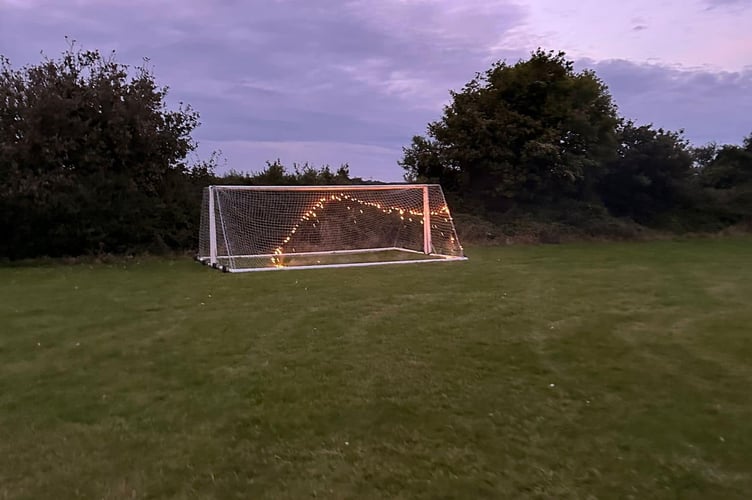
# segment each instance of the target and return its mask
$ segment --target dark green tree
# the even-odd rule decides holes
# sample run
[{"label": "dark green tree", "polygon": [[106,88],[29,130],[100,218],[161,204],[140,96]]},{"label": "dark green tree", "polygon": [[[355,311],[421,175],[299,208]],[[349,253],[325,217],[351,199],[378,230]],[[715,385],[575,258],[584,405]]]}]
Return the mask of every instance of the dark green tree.
[{"label": "dark green tree", "polygon": [[349,165],[345,164],[333,171],[329,165],[317,167],[308,163],[300,164],[294,163],[291,171],[278,159],[272,162],[267,160],[265,168],[255,173],[242,173],[232,170],[215,181],[222,184],[255,185],[325,185],[352,184],[362,179],[350,178]]},{"label": "dark green tree", "polygon": [[712,163],[718,153],[719,147],[714,141],[703,146],[695,147],[691,148],[691,154],[693,158],[694,166],[700,171]]},{"label": "dark green tree", "polygon": [[545,52],[539,49],[528,59],[512,65],[499,61],[483,74],[479,74],[460,91],[451,93],[452,102],[445,108],[441,120],[428,124],[427,137],[415,136],[400,162],[407,180],[429,180],[441,182],[448,190],[454,190],[466,199],[476,200],[486,207],[495,209],[507,207],[516,202],[537,202],[565,197],[586,198],[602,162],[613,154],[618,121],[616,108],[606,86],[590,71],[577,72],[564,53]]},{"label": "dark green tree", "polygon": [[749,144],[749,139],[746,138],[744,146],[729,145],[725,145],[717,150],[712,160],[702,169],[702,181],[707,186],[718,189],[727,189],[740,186],[745,184],[752,183],[752,149]]},{"label": "dark green tree", "polygon": [[303,185],[324,185],[347,184],[352,183],[349,171],[349,166],[346,164],[341,165],[337,170],[333,172],[328,164],[318,168],[306,163],[302,165],[296,164],[293,165],[293,175],[296,184]]},{"label": "dark green tree", "polygon": [[715,153],[700,171],[700,182],[706,190],[711,201],[708,208],[712,210],[720,220],[727,224],[735,224],[743,222],[752,223],[752,133],[743,140],[742,145],[725,145],[716,149]]},{"label": "dark green tree", "polygon": [[660,215],[689,203],[690,182],[695,172],[693,168],[693,157],[687,141],[683,138],[682,133],[655,129],[650,125],[637,126],[630,120],[620,126],[618,133],[617,157],[606,164],[606,173],[599,183],[599,191],[606,207],[616,216],[628,216],[641,223],[653,223]]},{"label": "dark green tree", "polygon": [[137,249],[155,249],[186,244],[166,223],[177,215],[165,213],[176,208],[165,201],[166,191],[179,182],[187,181],[191,169],[185,159],[196,146],[190,135],[198,125],[198,114],[182,104],[175,110],[168,109],[165,100],[168,88],[159,88],[151,71],[144,66],[132,68],[115,61],[114,54],[106,57],[97,51],[83,50],[72,44],[59,59],[44,58],[40,64],[14,69],[7,58],[0,58],[0,234],[4,235],[0,247],[0,255],[14,258],[41,255],[75,255],[94,251],[121,252]]}]

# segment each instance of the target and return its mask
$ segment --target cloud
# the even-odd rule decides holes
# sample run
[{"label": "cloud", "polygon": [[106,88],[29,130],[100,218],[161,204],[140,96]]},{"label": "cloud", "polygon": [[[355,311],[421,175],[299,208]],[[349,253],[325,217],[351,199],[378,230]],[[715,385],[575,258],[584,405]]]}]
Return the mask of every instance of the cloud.
[{"label": "cloud", "polygon": [[[687,66],[710,65],[719,70],[736,70],[752,61],[752,12],[750,0],[713,5],[712,0],[632,0],[625,2],[594,0],[530,0],[525,2],[527,15],[515,30],[516,38],[505,42],[514,46],[529,47],[528,40],[540,40],[544,47],[564,50],[574,57],[598,60],[623,59],[637,62],[656,61],[665,64],[681,64]],[[634,26],[648,26],[649,30],[633,31]],[[709,9],[710,4],[718,7]]]},{"label": "cloud", "polygon": [[[201,113],[203,125],[198,132],[200,142],[241,141],[259,146],[277,140],[284,149],[290,141],[324,141],[390,147],[393,154],[424,128],[448,97],[448,91],[488,64],[491,44],[524,15],[520,8],[506,1],[476,0],[458,5],[448,0],[442,2],[386,0],[381,2],[283,0],[250,6],[242,2],[223,2],[126,0],[55,2],[48,0],[29,0],[20,8],[11,7],[6,18],[8,28],[0,37],[3,47],[12,47],[11,60],[26,62],[37,61],[39,48],[53,55],[64,47],[63,35],[70,35],[88,48],[117,49],[119,59],[133,64],[148,56],[160,82],[171,86],[170,101],[188,101]],[[331,152],[329,161],[335,163],[339,149]],[[9,43],[17,37],[27,43]]]},{"label": "cloud", "polygon": [[[231,168],[258,170],[269,160],[338,164],[349,161],[354,174],[396,181],[403,174],[395,163],[413,135],[423,133],[428,122],[439,118],[452,88],[456,90],[495,59],[518,60],[537,47],[566,50],[598,71],[610,85],[623,112],[635,118],[673,128],[685,127],[694,140],[737,140],[749,128],[741,119],[749,114],[748,73],[716,73],[640,63],[649,58],[668,59],[686,52],[708,60],[745,60],[752,43],[746,29],[703,48],[670,42],[675,19],[647,0],[639,0],[639,10],[623,3],[615,15],[600,3],[588,9],[579,2],[539,0],[522,5],[516,0],[379,0],[279,0],[249,3],[236,0],[0,0],[0,45],[15,65],[38,62],[40,49],[53,56],[65,48],[64,35],[78,39],[85,48],[116,49],[119,61],[136,64],[148,56],[159,82],[170,87],[169,103],[188,102],[201,113],[202,126],[195,133],[204,155],[214,148],[223,150]],[[629,47],[629,59],[618,50],[609,56],[633,60],[599,61],[608,47]],[[720,24],[726,14],[706,14]]]},{"label": "cloud", "polygon": [[733,7],[746,8],[752,7],[752,2],[749,0],[703,0],[703,2],[706,6],[708,10],[719,8]]},{"label": "cloud", "polygon": [[697,144],[713,141],[724,143],[739,143],[744,135],[752,131],[752,125],[748,119],[752,114],[752,68],[734,72],[716,72],[700,69],[689,69],[662,65],[642,64],[621,60],[602,61],[598,62],[583,60],[577,66],[592,68],[607,84],[623,115],[641,123],[653,123],[657,126],[674,130],[685,129],[687,138]]}]

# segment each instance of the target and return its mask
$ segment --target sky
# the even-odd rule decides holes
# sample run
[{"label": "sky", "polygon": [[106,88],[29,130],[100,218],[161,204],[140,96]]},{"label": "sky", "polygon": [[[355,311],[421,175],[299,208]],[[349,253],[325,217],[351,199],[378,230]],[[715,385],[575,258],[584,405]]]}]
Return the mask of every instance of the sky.
[{"label": "sky", "polygon": [[222,151],[221,170],[259,171],[272,160],[336,166],[348,162],[352,176],[388,181],[401,181],[403,172],[397,163],[413,135],[424,135],[427,123],[440,118],[450,90],[457,90],[498,59],[513,63],[537,49],[565,51],[578,69],[591,68],[606,82],[623,117],[673,130],[683,129],[691,143],[739,143],[752,129],[752,0],[202,0],[0,0],[0,51],[16,67],[40,62],[40,51],[54,58],[66,48],[66,35],[87,49],[115,50],[118,62],[136,65],[146,56],[160,84],[169,86],[168,103],[187,102],[200,113],[202,125],[193,134],[199,145],[196,159],[207,159],[212,151]]}]

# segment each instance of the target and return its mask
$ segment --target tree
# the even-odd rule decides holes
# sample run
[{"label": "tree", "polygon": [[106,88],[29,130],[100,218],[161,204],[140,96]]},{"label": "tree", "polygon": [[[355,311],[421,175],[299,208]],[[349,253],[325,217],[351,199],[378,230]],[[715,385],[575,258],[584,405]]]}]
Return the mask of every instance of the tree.
[{"label": "tree", "polygon": [[230,184],[245,185],[331,185],[360,183],[362,179],[350,177],[349,164],[342,164],[334,173],[328,164],[318,168],[308,163],[300,164],[294,163],[290,173],[280,160],[278,159],[272,162],[267,161],[264,169],[255,173],[242,173],[232,170],[215,181],[226,186]]},{"label": "tree", "polygon": [[707,192],[711,201],[711,207],[719,219],[728,224],[734,224],[747,221],[752,223],[752,133],[743,140],[742,145],[727,145],[717,148],[715,154],[700,171],[700,182]]},{"label": "tree", "polygon": [[703,182],[706,186],[718,189],[727,189],[746,184],[752,183],[752,149],[746,149],[750,146],[725,145],[718,149],[714,157],[702,170],[702,178]]},{"label": "tree", "polygon": [[504,62],[496,62],[485,73],[476,75],[460,92],[451,92],[452,102],[445,108],[441,120],[428,124],[427,137],[415,136],[399,164],[406,170],[406,180],[431,180],[440,182],[449,190],[455,190],[463,197],[478,200],[487,207],[502,208],[516,202],[533,202],[567,196],[583,198],[587,196],[591,178],[596,178],[600,163],[612,155],[618,119],[615,106],[605,85],[590,71],[575,72],[572,62],[566,59],[564,53],[543,52],[539,48],[528,60],[509,65]]},{"label": "tree", "polygon": [[693,157],[690,151],[688,142],[682,137],[682,133],[655,129],[650,125],[637,126],[630,120],[620,126],[618,133],[617,157],[606,165],[606,174],[599,183],[599,191],[606,207],[616,216],[628,216],[641,223],[651,223],[660,215],[677,207],[684,202],[693,173]]},{"label": "tree", "polygon": [[0,56],[0,219],[0,255],[15,258],[42,255],[74,255],[94,251],[121,252],[136,248],[144,249],[164,246],[166,234],[172,229],[165,226],[166,210],[172,209],[164,203],[165,190],[179,182],[187,181],[190,169],[184,158],[196,147],[190,135],[198,125],[198,114],[181,103],[177,110],[168,110],[165,101],[168,89],[159,87],[150,71],[143,66],[132,69],[115,61],[114,53],[107,58],[97,51],[81,50],[72,43],[59,60],[44,58],[40,64],[13,69],[8,59]]},{"label": "tree", "polygon": [[293,165],[295,183],[302,185],[323,185],[346,184],[352,184],[349,171],[349,165],[345,164],[341,165],[334,173],[328,164],[318,169],[307,163],[302,165],[296,164]]},{"label": "tree", "polygon": [[702,146],[691,148],[691,154],[693,158],[694,166],[700,171],[712,163],[718,153],[719,147],[717,143],[712,142]]}]

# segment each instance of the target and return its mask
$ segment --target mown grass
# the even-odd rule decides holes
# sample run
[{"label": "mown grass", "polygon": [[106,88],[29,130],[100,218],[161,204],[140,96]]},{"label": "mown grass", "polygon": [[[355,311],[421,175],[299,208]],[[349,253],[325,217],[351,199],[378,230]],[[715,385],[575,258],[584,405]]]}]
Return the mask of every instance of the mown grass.
[{"label": "mown grass", "polygon": [[226,275],[184,260],[152,260],[123,264],[0,267],[0,498],[527,498],[748,498],[752,487],[752,239],[468,249],[468,262]]}]

